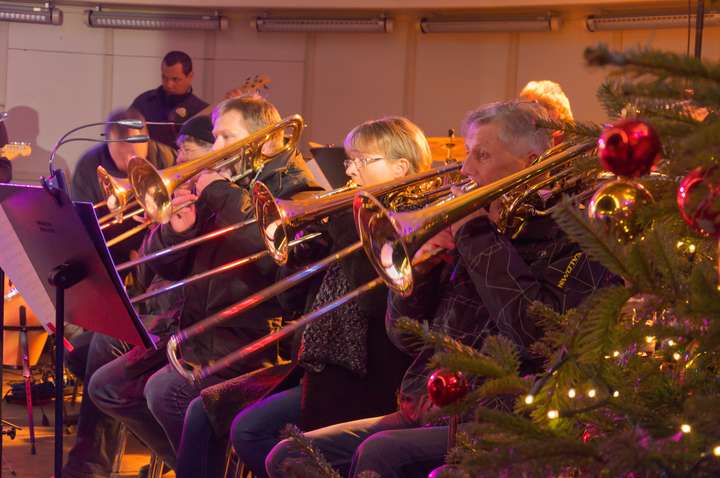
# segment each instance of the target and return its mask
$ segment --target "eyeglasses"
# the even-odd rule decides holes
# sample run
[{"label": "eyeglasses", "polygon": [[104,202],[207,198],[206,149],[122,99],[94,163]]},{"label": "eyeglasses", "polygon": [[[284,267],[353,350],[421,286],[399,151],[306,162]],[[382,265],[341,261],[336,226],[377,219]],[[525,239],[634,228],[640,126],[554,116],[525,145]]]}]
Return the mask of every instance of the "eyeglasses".
[{"label": "eyeglasses", "polygon": [[354,165],[356,169],[359,169],[366,166],[371,163],[386,159],[383,157],[365,157],[361,158],[353,158],[346,160],[345,159],[343,163],[346,170],[352,165]]}]

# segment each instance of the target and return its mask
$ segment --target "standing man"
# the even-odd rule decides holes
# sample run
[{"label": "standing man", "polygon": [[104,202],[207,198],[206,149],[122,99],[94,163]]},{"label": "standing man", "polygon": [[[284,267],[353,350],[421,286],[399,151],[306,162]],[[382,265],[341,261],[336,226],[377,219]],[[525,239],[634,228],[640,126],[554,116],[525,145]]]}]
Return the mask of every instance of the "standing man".
[{"label": "standing man", "polygon": [[187,54],[181,51],[171,51],[164,56],[161,65],[161,78],[162,84],[158,88],[144,92],[133,101],[131,107],[141,112],[148,122],[166,122],[177,123],[177,125],[148,125],[151,138],[169,146],[175,146],[177,134],[182,123],[195,115],[208,106],[206,102],[194,95],[192,90],[193,72],[192,60]]}]

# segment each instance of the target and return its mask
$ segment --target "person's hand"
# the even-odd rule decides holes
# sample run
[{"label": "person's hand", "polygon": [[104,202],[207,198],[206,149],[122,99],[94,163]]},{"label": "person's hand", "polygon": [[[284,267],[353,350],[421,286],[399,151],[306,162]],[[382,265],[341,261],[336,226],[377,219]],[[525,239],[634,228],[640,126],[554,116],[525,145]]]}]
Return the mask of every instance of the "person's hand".
[{"label": "person's hand", "polygon": [[215,171],[211,170],[204,170],[198,174],[195,184],[196,195],[200,196],[206,187],[210,184],[216,181],[226,181],[227,177]]},{"label": "person's hand", "polygon": [[415,263],[425,260],[439,251],[442,250],[450,251],[455,249],[455,242],[450,228],[446,228],[439,233],[428,240],[416,253],[413,259],[414,264]]},{"label": "person's hand", "polygon": [[176,189],[172,202],[173,212],[170,221],[171,226],[174,232],[178,233],[182,233],[190,229],[196,223],[196,209],[194,204],[188,205],[188,202],[197,200],[198,196],[185,189]]}]

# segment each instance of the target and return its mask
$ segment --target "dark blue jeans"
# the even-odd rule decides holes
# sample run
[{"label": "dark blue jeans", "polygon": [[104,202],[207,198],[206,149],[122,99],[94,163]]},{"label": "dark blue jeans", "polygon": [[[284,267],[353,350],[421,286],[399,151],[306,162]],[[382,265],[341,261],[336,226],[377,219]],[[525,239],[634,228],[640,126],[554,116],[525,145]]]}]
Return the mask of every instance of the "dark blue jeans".
[{"label": "dark blue jeans", "polygon": [[214,431],[201,397],[197,397],[191,403],[186,413],[181,440],[177,453],[177,467],[175,468],[176,478],[222,478],[224,471],[224,462],[227,445],[227,437],[219,437]]},{"label": "dark blue jeans", "polygon": [[143,370],[143,360],[138,360],[136,353],[139,349],[134,349],[97,370],[90,381],[89,388],[90,397],[100,410],[122,422],[147,446],[172,468],[176,468],[175,451],[179,446],[186,409],[192,400],[199,396],[200,389],[223,381],[211,376],[198,385],[191,384],[167,365],[153,363]]},{"label": "dark blue jeans", "polygon": [[88,385],[91,378],[98,369],[129,350],[127,344],[108,336],[91,332],[85,332],[71,340],[75,350],[67,356],[68,367],[83,381],[84,389],[77,427],[77,437],[73,447],[68,454],[68,460],[63,469],[63,476],[70,478],[90,478],[110,476],[114,460],[119,444],[118,438],[120,425],[118,421],[107,415],[97,408],[88,395]]},{"label": "dark blue jeans", "polygon": [[[339,424],[306,433],[305,435],[324,456],[332,466],[339,470],[343,476],[353,478],[363,472],[373,472],[384,478],[425,478],[431,470],[443,463],[447,450],[448,427],[444,426],[434,427],[418,427],[405,420],[398,412],[385,416],[365,419]],[[284,440],[274,447],[267,457],[266,462],[267,472],[271,478],[286,476],[284,465],[287,460],[297,460],[302,462],[306,459],[292,444],[289,440]]]},{"label": "dark blue jeans", "polygon": [[301,406],[301,385],[270,396],[241,411],[234,419],[231,427],[230,438],[234,448],[239,458],[252,472],[254,477],[266,477],[265,464],[266,456],[281,439],[279,434],[286,424],[297,424],[300,418]]}]

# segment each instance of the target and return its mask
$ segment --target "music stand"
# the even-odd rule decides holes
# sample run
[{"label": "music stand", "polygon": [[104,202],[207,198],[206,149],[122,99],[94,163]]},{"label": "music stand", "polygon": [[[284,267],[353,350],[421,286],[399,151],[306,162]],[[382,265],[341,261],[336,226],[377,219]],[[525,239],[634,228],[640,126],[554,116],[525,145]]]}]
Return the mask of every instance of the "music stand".
[{"label": "music stand", "polygon": [[344,160],[348,159],[343,147],[326,146],[328,147],[318,147],[310,148],[310,152],[325,178],[331,189],[336,189],[345,185],[349,179],[345,172]]},{"label": "music stand", "polygon": [[48,332],[56,334],[55,478],[61,478],[63,449],[63,413],[64,387],[63,380],[64,324],[65,320],[91,331],[101,333],[137,345],[152,347],[153,343],[132,306],[116,271],[95,216],[92,203],[73,203],[64,191],[24,185],[0,184],[0,267],[10,274],[15,284]]}]

